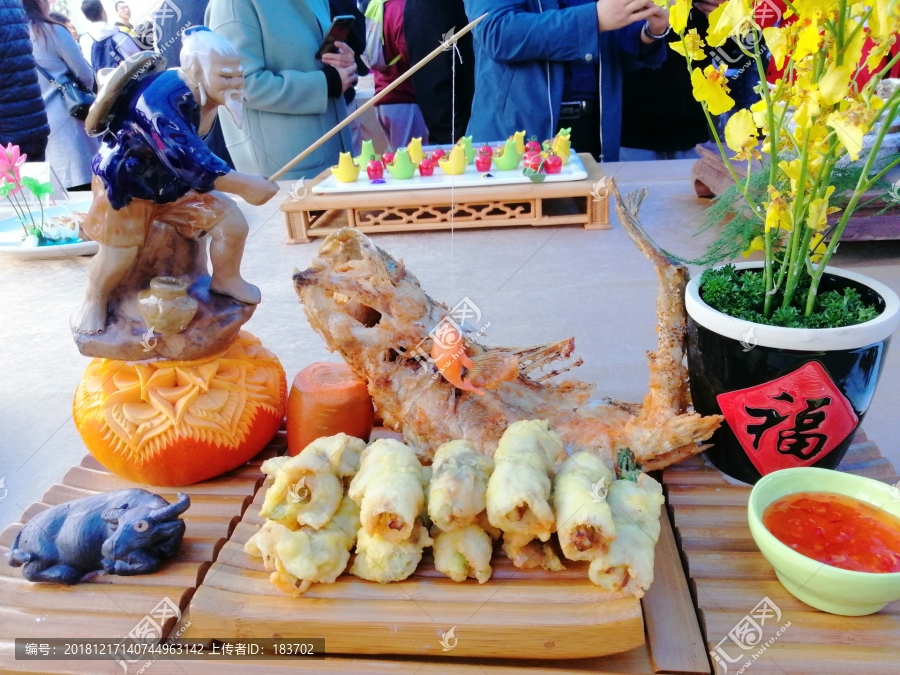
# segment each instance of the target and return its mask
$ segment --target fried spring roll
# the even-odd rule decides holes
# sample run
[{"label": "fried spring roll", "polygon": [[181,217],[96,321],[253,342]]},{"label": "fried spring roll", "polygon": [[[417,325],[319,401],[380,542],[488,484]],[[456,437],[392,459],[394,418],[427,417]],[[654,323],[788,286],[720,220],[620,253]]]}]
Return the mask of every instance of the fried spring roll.
[{"label": "fried spring roll", "polygon": [[484,583],[490,578],[492,571],[490,564],[493,547],[492,538],[481,528],[473,523],[464,527],[445,532],[436,528],[432,533],[434,537],[433,549],[435,568],[453,580],[459,582],[465,581],[467,577],[475,578],[480,583]]},{"label": "fried spring roll", "polygon": [[378,535],[369,535],[364,528],[359,530],[355,558],[350,573],[360,578],[381,583],[404,580],[413,573],[421,559],[424,548],[433,544],[428,532],[418,519],[416,519],[410,537],[400,542],[391,542]]},{"label": "fried spring roll", "polygon": [[366,447],[365,441],[348,435],[343,432],[332,436],[319,438],[308,445],[300,454],[308,454],[320,457],[323,461],[327,461],[333,473],[342,478],[351,477],[357,472],[361,454]]},{"label": "fried spring roll", "polygon": [[260,469],[272,479],[272,484],[268,487],[260,516],[289,527],[294,523],[311,526],[316,529],[323,527],[331,518],[339,507],[343,493],[342,481],[335,475],[327,461],[314,453],[306,454],[305,451],[294,457],[277,457],[266,460]]},{"label": "fried spring roll", "polygon": [[548,423],[542,420],[516,422],[509,427],[501,438],[494,456],[495,468],[489,480],[486,495],[487,513],[490,524],[505,532],[528,536],[528,540],[537,538],[546,543],[555,528],[555,518],[548,501],[551,490],[551,474],[554,461],[564,452],[562,443],[557,434],[550,429]]},{"label": "fried spring roll", "polygon": [[580,452],[568,458],[559,469],[553,484],[553,504],[555,509],[558,538],[563,554],[570,560],[591,560],[607,550],[610,543],[617,535],[611,511],[606,498],[606,493],[613,479],[612,473],[598,456],[588,452]]},{"label": "fried spring roll", "polygon": [[500,539],[503,533],[499,528],[497,528],[490,524],[486,511],[482,511],[477,517],[475,523],[489,535],[493,541]]},{"label": "fried spring roll", "polygon": [[423,474],[422,467],[413,451],[405,445],[393,439],[379,439],[367,447],[361,455],[359,471],[350,484],[348,496],[359,505],[362,528],[368,536],[378,536],[389,542],[397,543],[410,538],[415,524],[424,506]]},{"label": "fried spring roll", "polygon": [[433,473],[428,495],[428,513],[433,523],[446,533],[473,524],[486,506],[486,492],[488,483],[494,464],[492,459],[478,452],[472,442],[461,440],[445,443],[438,448],[434,456],[432,467]]},{"label": "fried spring roll", "polygon": [[341,500],[340,507],[327,525],[317,530],[310,527],[303,527],[296,531],[272,521],[267,521],[258,532],[249,539],[243,548],[248,554],[262,558],[266,569],[272,571],[270,582],[286,594],[298,596],[305,592],[313,583],[333,583],[346,568],[359,526],[359,509],[353,501],[346,497]]},{"label": "fried spring roll", "polygon": [[593,583],[609,591],[626,590],[638,598],[642,597],[653,581],[654,555],[655,546],[660,534],[660,514],[664,499],[661,486],[657,481],[642,473],[636,480],[622,479],[614,481],[609,489],[608,500],[616,527],[617,537],[611,543],[606,553],[600,555],[591,562],[589,576]]},{"label": "fried spring roll", "polygon": [[550,542],[542,542],[527,535],[505,532],[503,536],[502,549],[516,567],[523,569],[536,569],[540,568],[550,571],[560,571],[565,569]]}]

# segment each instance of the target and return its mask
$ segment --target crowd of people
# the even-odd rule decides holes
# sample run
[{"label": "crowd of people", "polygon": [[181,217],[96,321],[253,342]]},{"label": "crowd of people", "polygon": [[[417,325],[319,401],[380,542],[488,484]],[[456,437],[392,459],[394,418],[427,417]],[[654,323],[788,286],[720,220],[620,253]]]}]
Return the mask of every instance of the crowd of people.
[{"label": "crowd of people", "polygon": [[[562,127],[570,128],[573,147],[608,162],[696,157],[695,146],[710,139],[706,116],[692,94],[690,76],[683,59],[667,47],[675,39],[666,10],[646,0],[198,0],[187,1],[215,33],[227,38],[239,53],[244,69],[245,115],[241,125],[225,114],[211,135],[212,148],[239,171],[269,176],[356,109],[358,79],[372,71],[376,93],[385,89],[472,17],[487,15],[480,26],[380,100],[376,117],[391,150],[421,136],[425,144],[448,144],[468,134],[478,142],[500,141],[521,128],[540,138],[550,138]],[[68,77],[94,90],[103,72],[146,47],[133,26],[130,6],[121,0],[114,5],[118,21],[110,23],[102,0],[84,0],[79,8],[90,27],[80,37],[68,17],[51,11],[51,0],[0,0],[4,21],[1,30],[11,41],[3,60],[20,62],[22,72],[16,75],[19,120],[3,119],[0,143],[17,142],[32,160],[46,158],[62,184],[69,189],[87,188],[97,141],[86,135],[83,123],[67,114],[56,83]],[[363,134],[356,123],[323,145],[287,174],[286,178],[312,177],[335,163],[340,151],[358,154]],[[749,107],[758,96],[756,69],[734,67],[730,69],[732,95],[741,107]],[[333,18],[355,16],[352,29],[334,52],[316,55]],[[687,25],[705,36],[709,14],[725,0],[694,0]],[[720,62],[736,64],[742,52],[735,44],[733,62],[724,46]],[[0,88],[11,71],[11,66],[0,71]]]}]

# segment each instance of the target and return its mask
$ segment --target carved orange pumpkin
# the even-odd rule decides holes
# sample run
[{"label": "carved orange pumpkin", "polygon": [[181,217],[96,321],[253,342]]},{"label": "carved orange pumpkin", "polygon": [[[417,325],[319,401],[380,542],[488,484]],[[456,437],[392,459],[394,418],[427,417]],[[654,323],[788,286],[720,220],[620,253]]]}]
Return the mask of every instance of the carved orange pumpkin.
[{"label": "carved orange pumpkin", "polygon": [[280,361],[251,334],[242,331],[229,348],[221,354],[191,361],[166,361],[126,362],[108,359],[92,359],[77,389],[73,405],[75,424],[88,448],[97,460],[112,472],[131,481],[152,485],[175,486],[192,484],[224,473],[251,459],[263,449],[278,431],[284,416],[286,401],[286,377]]}]

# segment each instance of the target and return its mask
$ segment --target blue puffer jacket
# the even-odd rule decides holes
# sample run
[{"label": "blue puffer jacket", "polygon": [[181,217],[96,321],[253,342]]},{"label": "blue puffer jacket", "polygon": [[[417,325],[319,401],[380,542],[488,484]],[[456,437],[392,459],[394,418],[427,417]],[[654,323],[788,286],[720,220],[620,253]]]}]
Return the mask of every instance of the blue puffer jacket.
[{"label": "blue puffer jacket", "polygon": [[617,161],[619,156],[622,108],[622,82],[624,70],[643,66],[658,67],[666,57],[660,44],[643,47],[640,38],[641,22],[613,31],[598,33],[596,5],[591,3],[559,10],[558,0],[465,0],[466,13],[471,18],[489,14],[475,30],[476,86],[471,117],[467,131],[477,142],[503,140],[517,130],[526,130],[528,136],[535,135],[544,140],[556,133],[564,83],[564,62],[600,59],[601,124],[603,161]]},{"label": "blue puffer jacket", "polygon": [[42,157],[50,133],[35,65],[26,17],[20,0],[0,0],[0,144],[5,146],[9,143],[19,145],[22,150],[36,158]]}]

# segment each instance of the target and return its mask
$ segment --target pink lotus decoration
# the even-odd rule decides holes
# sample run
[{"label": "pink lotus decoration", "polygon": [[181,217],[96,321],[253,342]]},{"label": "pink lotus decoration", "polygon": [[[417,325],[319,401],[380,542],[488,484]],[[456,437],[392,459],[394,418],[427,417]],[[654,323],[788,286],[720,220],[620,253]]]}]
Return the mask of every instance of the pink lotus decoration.
[{"label": "pink lotus decoration", "polygon": [[21,185],[20,168],[25,162],[27,158],[27,154],[21,154],[19,147],[10,143],[0,153],[0,178],[9,178],[15,186],[11,194],[19,191]]},{"label": "pink lotus decoration", "polygon": [[[21,178],[20,169],[27,159],[27,154],[20,154],[20,148],[10,143],[4,148],[0,147],[0,199],[7,198],[24,230],[26,243],[30,237],[34,237],[38,243],[43,242],[46,237],[58,238],[52,234],[47,234],[42,228],[44,221],[44,210],[42,198],[53,193],[53,187],[49,182],[41,183],[35,178],[28,176]],[[37,219],[28,204],[24,193],[19,194],[23,186],[36,197],[40,208],[40,215]]]}]

